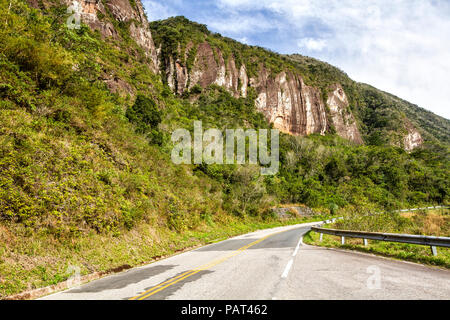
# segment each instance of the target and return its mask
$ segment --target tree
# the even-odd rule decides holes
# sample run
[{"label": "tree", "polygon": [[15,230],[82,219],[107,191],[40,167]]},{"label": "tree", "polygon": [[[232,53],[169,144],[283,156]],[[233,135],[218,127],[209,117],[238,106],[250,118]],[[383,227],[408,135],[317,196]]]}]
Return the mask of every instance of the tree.
[{"label": "tree", "polygon": [[151,99],[147,97],[142,95],[138,95],[135,102],[133,106],[127,109],[126,116],[130,122],[136,125],[136,131],[139,133],[145,134],[157,129],[157,127],[161,121],[161,113],[157,107],[156,103]]}]

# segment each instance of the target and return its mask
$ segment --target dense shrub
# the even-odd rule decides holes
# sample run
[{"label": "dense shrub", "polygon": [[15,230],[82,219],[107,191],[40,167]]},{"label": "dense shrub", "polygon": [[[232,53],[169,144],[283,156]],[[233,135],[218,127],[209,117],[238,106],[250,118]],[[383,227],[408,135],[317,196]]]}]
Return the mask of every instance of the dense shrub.
[{"label": "dense shrub", "polygon": [[[270,128],[264,117],[255,107],[256,91],[249,88],[247,98],[236,98],[219,86],[195,87],[183,97],[174,95],[157,74],[151,73],[144,53],[127,36],[112,45],[85,26],[78,30],[68,30],[61,15],[62,9],[45,11],[46,17],[19,0],[9,9],[8,1],[0,0],[0,173],[0,220],[4,223],[17,223],[30,232],[37,230],[60,235],[76,235],[88,231],[119,233],[123,228],[131,229],[142,220],[166,226],[178,231],[195,228],[203,221],[214,221],[213,212],[226,212],[241,216],[249,215],[270,218],[270,208],[280,203],[301,203],[335,213],[338,207],[365,210],[445,203],[449,201],[449,167],[448,146],[435,139],[410,154],[397,147],[391,146],[382,138],[394,136],[387,110],[399,108],[395,98],[358,87],[348,82],[339,70],[313,60],[283,57],[260,48],[244,46],[234,41],[207,32],[204,26],[188,23],[182,17],[154,23],[151,28],[167,28],[166,32],[155,36],[156,43],[163,43],[168,38],[166,52],[173,54],[176,43],[207,41],[224,51],[225,58],[234,55],[237,64],[246,63],[250,73],[255,72],[261,60],[274,72],[287,68],[297,68],[309,83],[324,87],[330,84],[324,77],[329,72],[331,81],[341,80],[347,92],[355,92],[351,97],[352,107],[363,122],[359,124],[369,144],[359,147],[334,135],[302,137],[280,135],[280,171],[276,176],[262,177],[258,166],[217,165],[175,166],[170,161],[171,143],[169,137],[173,130],[181,127],[192,130],[194,120],[202,120],[204,128]],[[110,79],[111,75],[130,85],[111,93],[102,79]]]}]

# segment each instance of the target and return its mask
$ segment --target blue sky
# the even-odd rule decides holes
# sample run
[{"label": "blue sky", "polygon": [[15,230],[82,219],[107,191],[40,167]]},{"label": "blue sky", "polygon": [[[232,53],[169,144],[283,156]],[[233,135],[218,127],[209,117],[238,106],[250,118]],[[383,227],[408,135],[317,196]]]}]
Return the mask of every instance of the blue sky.
[{"label": "blue sky", "polygon": [[183,15],[191,20],[207,25],[210,30],[249,44],[265,47],[280,53],[298,53],[320,59],[339,67],[357,81],[368,83],[380,89],[387,91],[440,115],[450,119],[450,15],[450,0],[444,0],[219,0],[211,1],[163,0],[143,0],[149,20],[164,19],[171,16]]}]

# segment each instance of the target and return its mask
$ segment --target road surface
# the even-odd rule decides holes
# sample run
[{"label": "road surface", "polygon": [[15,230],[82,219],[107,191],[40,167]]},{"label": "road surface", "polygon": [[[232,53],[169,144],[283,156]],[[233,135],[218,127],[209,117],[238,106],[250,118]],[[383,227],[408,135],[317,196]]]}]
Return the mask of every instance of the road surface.
[{"label": "road surface", "polygon": [[197,300],[277,300],[330,299],[334,300],[353,299],[450,299],[450,271],[348,251],[335,250],[304,245],[301,240],[313,224],[306,224],[260,231],[237,237],[165,259],[151,264],[114,275],[74,288],[42,298],[49,300],[87,300],[96,299],[121,300],[125,299],[144,300],[178,299]]}]

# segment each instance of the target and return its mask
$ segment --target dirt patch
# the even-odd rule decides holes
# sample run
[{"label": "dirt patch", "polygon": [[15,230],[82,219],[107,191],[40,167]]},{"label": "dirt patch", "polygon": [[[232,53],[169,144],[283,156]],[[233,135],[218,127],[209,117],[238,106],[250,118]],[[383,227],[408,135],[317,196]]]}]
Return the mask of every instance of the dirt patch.
[{"label": "dirt patch", "polygon": [[11,243],[15,240],[15,236],[4,226],[0,225],[0,241],[6,244],[10,244]]},{"label": "dirt patch", "polygon": [[445,230],[446,221],[445,217],[440,215],[434,214],[428,214],[424,219],[423,226],[422,231],[423,229],[424,234],[430,234],[440,236],[448,236],[447,232]]},{"label": "dirt patch", "polygon": [[24,254],[20,254],[13,252],[11,252],[8,257],[4,258],[5,263],[9,265],[20,264],[24,270],[29,271],[34,269],[39,266],[49,266],[57,264],[57,259],[53,257],[49,256],[36,256],[32,257]]}]

